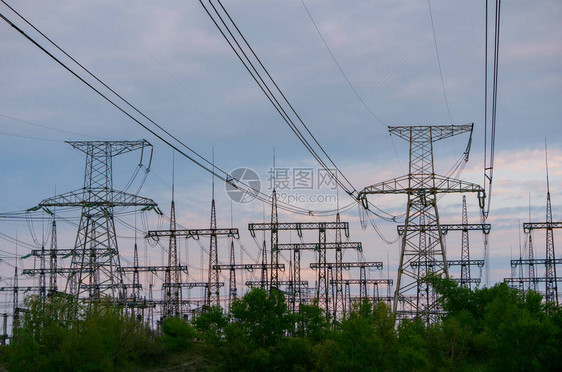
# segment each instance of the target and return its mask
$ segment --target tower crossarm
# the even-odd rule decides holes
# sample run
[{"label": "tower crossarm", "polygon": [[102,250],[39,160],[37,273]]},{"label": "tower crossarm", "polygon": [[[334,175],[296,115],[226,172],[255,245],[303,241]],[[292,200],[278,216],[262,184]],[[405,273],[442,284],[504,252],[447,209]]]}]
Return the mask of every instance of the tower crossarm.
[{"label": "tower crossarm", "polygon": [[394,135],[407,141],[418,142],[434,142],[460,134],[473,132],[473,123],[470,124],[458,125],[439,125],[403,126],[389,126],[389,131],[390,135]]},{"label": "tower crossarm", "polygon": [[[368,284],[380,284],[393,285],[393,280],[391,279],[380,279],[370,278],[368,279],[345,279],[341,280],[342,283],[347,284],[353,285],[365,283]],[[338,280],[331,280],[330,283],[334,283],[339,282]]]},{"label": "tower crossarm", "polygon": [[525,223],[523,224],[523,228],[525,233],[529,233],[531,230],[544,229],[557,229],[562,228],[562,222],[528,222],[530,223]]},{"label": "tower crossarm", "polygon": [[178,237],[182,236],[186,238],[193,238],[197,240],[201,236],[208,236],[212,235],[221,236],[233,237],[237,239],[239,238],[239,230],[236,228],[218,228],[216,229],[190,229],[168,230],[153,230],[149,231],[145,238],[151,238],[156,239],[162,237],[167,237],[174,236]]},{"label": "tower crossarm", "polygon": [[[283,244],[279,244],[274,247],[274,249],[283,250],[312,250],[319,251],[319,243],[285,243]],[[360,252],[362,252],[362,242],[342,242],[340,243],[325,243],[324,245],[325,249],[355,249]]]},{"label": "tower crossarm", "polygon": [[[206,282],[181,282],[179,283],[163,283],[162,285],[162,289],[171,288],[186,288],[190,289],[199,287],[202,288],[208,288],[210,283]],[[222,287],[224,286],[224,282],[219,282],[217,287]]]},{"label": "tower crossarm", "polygon": [[[41,256],[47,257],[51,256],[53,253],[50,249],[33,249],[30,253],[21,257],[22,259],[26,259],[33,256],[39,258],[43,257]],[[71,256],[73,252],[73,249],[57,249],[54,253],[57,256],[62,256],[66,258],[67,257]]]},{"label": "tower crossarm", "polygon": [[511,267],[516,267],[522,265],[537,265],[556,264],[562,264],[562,259],[555,259],[551,260],[542,258],[538,259],[517,259],[511,260]]},{"label": "tower crossarm", "polygon": [[[491,229],[491,224],[440,224],[441,232],[442,234],[446,234],[450,231],[468,231],[481,230],[485,234],[489,234]],[[429,224],[423,225],[411,224],[407,226],[409,231],[437,231],[437,224]],[[403,235],[404,231],[406,227],[403,225],[398,225],[397,230],[399,235]]]},{"label": "tower crossarm", "polygon": [[[504,282],[507,283],[531,283],[548,282],[551,280],[545,277],[538,277],[534,278],[524,277],[520,278],[516,277],[510,277],[508,278],[504,278]],[[562,277],[557,277],[556,276],[555,281],[559,282],[562,281]]]},{"label": "tower crossarm", "polygon": [[435,174],[412,174],[402,176],[365,187],[358,195],[359,200],[370,194],[409,194],[413,195],[425,193],[459,193],[476,192],[484,196],[484,189],[479,185],[465,181]]},{"label": "tower crossarm", "polygon": [[[447,267],[454,266],[460,266],[464,265],[473,266],[484,267],[484,260],[447,260]],[[411,267],[416,268],[420,266],[429,267],[443,267],[443,261],[433,260],[424,260],[420,261],[411,261],[410,264]]]},{"label": "tower crossarm", "polygon": [[38,204],[39,208],[58,207],[107,207],[132,206],[143,207],[144,210],[154,209],[157,213],[161,214],[156,203],[151,199],[127,193],[122,191],[97,188],[87,189],[89,190],[81,189],[72,191],[49,198],[45,199]]},{"label": "tower crossarm", "polygon": [[87,154],[91,153],[93,148],[100,147],[110,149],[111,153],[111,156],[117,156],[125,153],[142,149],[148,148],[152,149],[152,145],[148,141],[144,140],[136,140],[132,141],[64,141],[69,144],[76,149],[82,151]]},{"label": "tower crossarm", "polygon": [[[191,305],[196,303],[199,301],[194,301],[190,299],[181,299],[177,301],[179,302],[178,303],[182,305]],[[161,299],[163,300],[150,300],[150,302],[156,305],[164,305],[167,303],[165,299]]]},{"label": "tower crossarm", "polygon": [[[50,249],[41,250],[39,249],[34,249],[28,254],[21,257],[23,260],[32,256],[40,258],[43,256],[45,257],[49,257],[53,255]],[[62,256],[62,258],[67,258],[75,254],[82,254],[75,249],[56,249],[53,254],[57,256]],[[108,250],[108,249],[93,248],[89,248],[88,251],[90,253],[96,253],[96,254],[100,253],[99,256],[110,254],[117,254],[117,250],[113,248]]]},{"label": "tower crossarm", "polygon": [[448,267],[453,266],[461,266],[465,265],[470,266],[476,266],[480,268],[484,267],[486,261],[482,260],[449,260],[448,258],[447,263]]},{"label": "tower crossarm", "polygon": [[[381,271],[383,268],[383,263],[381,262],[342,262],[341,265],[343,269],[348,270],[351,268],[368,268],[366,267],[375,268]],[[325,264],[329,268],[335,267],[339,263],[331,262]],[[318,268],[318,263],[314,262],[310,264],[310,268],[314,270]]]},{"label": "tower crossarm", "polygon": [[250,223],[248,226],[251,235],[255,238],[255,231],[285,230],[293,231],[297,231],[298,236],[301,237],[302,235],[302,230],[334,230],[339,229],[343,230],[348,238],[349,234],[349,226],[348,222],[299,222],[297,223],[278,223],[274,224],[270,223]]},{"label": "tower crossarm", "polygon": [[213,265],[212,269],[222,270],[246,270],[251,272],[256,269],[263,269],[264,267],[270,270],[276,268],[282,271],[286,270],[284,264],[273,265],[274,264],[219,264],[217,265]]},{"label": "tower crossarm", "polygon": [[[307,282],[309,281],[293,281],[279,280],[277,285],[284,286],[292,286],[307,287],[309,283]],[[262,286],[267,283],[266,281],[256,280],[249,280],[245,282],[245,286],[251,287]]]},{"label": "tower crossarm", "polygon": [[482,279],[478,278],[463,279],[459,278],[452,278],[450,279],[457,283],[468,283],[478,285],[476,286],[480,285]]},{"label": "tower crossarm", "polygon": [[3,286],[5,287],[0,287],[0,292],[16,291],[21,292],[25,292],[36,291],[41,290],[41,286]]},{"label": "tower crossarm", "polygon": [[95,288],[99,290],[100,289],[108,289],[135,288],[142,289],[142,285],[140,284],[126,283],[116,283],[110,284],[112,283],[104,284],[93,284],[81,283],[80,286],[81,288],[88,289]]},{"label": "tower crossarm", "polygon": [[48,274],[52,273],[61,274],[71,274],[76,273],[79,269],[77,268],[62,267],[54,269],[48,268],[42,268],[26,269],[22,270],[22,275],[33,276],[41,274]]},{"label": "tower crossarm", "polygon": [[182,271],[186,273],[188,273],[188,266],[182,265],[172,267],[168,266],[149,266],[127,267],[122,267],[121,266],[120,271],[124,273],[133,273],[138,271],[141,272],[160,272],[170,270],[175,270]]},{"label": "tower crossarm", "polygon": [[119,299],[116,303],[129,308],[140,308],[144,309],[149,308],[155,308],[157,304],[154,300],[150,301],[151,300],[141,299],[132,299],[128,298],[130,299]]}]

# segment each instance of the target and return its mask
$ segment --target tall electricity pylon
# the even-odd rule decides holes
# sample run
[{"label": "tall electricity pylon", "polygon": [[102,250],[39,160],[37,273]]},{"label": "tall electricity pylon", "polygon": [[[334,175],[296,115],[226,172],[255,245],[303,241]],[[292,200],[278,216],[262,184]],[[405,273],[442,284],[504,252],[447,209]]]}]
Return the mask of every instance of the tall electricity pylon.
[{"label": "tall electricity pylon", "polygon": [[43,200],[38,206],[42,208],[57,207],[81,207],[81,216],[78,231],[72,254],[71,266],[67,282],[67,291],[79,298],[97,299],[104,297],[115,299],[124,295],[124,287],[114,222],[114,208],[140,207],[144,210],[151,209],[157,210],[157,205],[153,200],[113,189],[112,161],[114,157],[133,151],[141,150],[143,156],[145,151],[149,151],[152,157],[152,145],[143,139],[138,141],[68,141],[69,145],[86,154],[86,162],[83,188]]},{"label": "tall electricity pylon", "polygon": [[51,240],[50,249],[49,253],[50,263],[49,267],[50,271],[49,282],[49,293],[53,294],[58,291],[57,280],[57,236],[56,221],[54,215],[53,217],[52,223]]},{"label": "tall electricity pylon", "polygon": [[229,259],[229,285],[228,306],[230,307],[233,301],[236,300],[237,296],[236,269],[235,268],[236,263],[235,259],[234,240],[235,239],[231,239]]},{"label": "tall electricity pylon", "polygon": [[[469,263],[470,261],[469,236],[469,231],[466,227],[462,231],[461,256],[461,279],[460,283],[461,287],[470,288],[471,271]],[[466,203],[466,197],[467,196],[463,195],[462,208],[462,221],[463,227],[468,226],[468,219]]]},{"label": "tall electricity pylon", "polygon": [[277,199],[277,195],[274,187],[272,194],[271,208],[271,246],[271,261],[272,266],[270,288],[277,288],[279,279],[278,276],[279,274],[278,269],[279,255],[279,251],[272,248],[278,245],[278,216]]},{"label": "tall electricity pylon", "polygon": [[[448,276],[446,253],[437,205],[438,194],[455,193],[478,192],[482,207],[484,196],[484,189],[478,185],[435,173],[433,148],[435,142],[468,132],[472,136],[473,124],[467,125],[417,126],[405,126],[389,127],[389,133],[409,142],[409,171],[407,175],[379,183],[365,188],[358,194],[367,208],[367,194],[404,194],[408,195],[406,217],[400,252],[400,258],[393,307],[394,312],[399,318],[408,317],[421,317],[429,322],[440,312],[435,292],[425,279],[429,275]],[[467,160],[471,141],[470,141],[465,154]],[[398,312],[398,303],[403,303],[402,309]]]},{"label": "tall electricity pylon", "polygon": [[[342,241],[341,230],[336,228],[335,233],[335,241],[336,245],[335,254],[336,263],[335,268],[335,293],[333,294],[334,298],[334,307],[332,316],[334,320],[339,316],[345,317],[345,311],[343,295],[343,276],[342,272],[343,250],[341,245]],[[340,217],[339,210],[336,216],[336,224],[339,224],[341,222]]]},{"label": "tall electricity pylon", "polygon": [[220,306],[219,270],[215,267],[218,263],[218,244],[216,230],[217,230],[215,201],[214,196],[214,190],[213,192],[213,197],[211,206],[210,239],[209,259],[208,276],[207,304],[210,306]]},{"label": "tall electricity pylon", "polygon": [[181,273],[178,260],[177,243],[177,237],[175,233],[177,230],[175,206],[174,196],[172,191],[172,197],[170,215],[170,227],[168,257],[168,262],[165,274],[164,284],[166,284],[164,300],[163,313],[163,317],[174,316],[181,316],[181,311],[180,307],[181,301],[181,288],[180,288],[174,284],[181,283]]}]

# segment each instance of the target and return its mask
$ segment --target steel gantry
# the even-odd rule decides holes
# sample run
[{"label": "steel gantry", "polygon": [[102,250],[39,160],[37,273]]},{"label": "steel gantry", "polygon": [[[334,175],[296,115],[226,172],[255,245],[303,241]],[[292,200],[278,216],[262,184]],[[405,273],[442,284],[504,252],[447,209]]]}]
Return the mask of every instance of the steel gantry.
[{"label": "steel gantry", "polygon": [[[349,270],[352,268],[360,268],[360,297],[362,298],[366,296],[366,268],[375,268],[378,270],[382,270],[383,266],[383,262],[368,262],[364,261],[354,262],[341,262],[341,255],[340,260],[336,260],[336,262],[327,262],[326,265],[329,274],[332,293],[333,309],[332,316],[336,319],[341,316],[345,319],[347,310],[343,293],[343,285],[347,283],[350,280],[343,280],[342,270]],[[310,263],[310,268],[316,271],[319,267],[319,263]],[[340,252],[342,248],[335,243],[336,254],[336,258],[338,258],[338,249]],[[350,243],[353,244],[358,244],[358,247],[353,247],[361,251],[361,243]],[[336,270],[336,276],[334,280],[333,276],[333,271]],[[340,296],[338,296],[338,292],[340,292]]]},{"label": "steel gantry", "polygon": [[[424,225],[409,225],[409,231],[426,231],[424,230],[434,231],[440,228],[442,237],[447,235],[449,231],[461,231],[462,236],[461,247],[461,260],[447,260],[447,267],[456,266],[461,266],[461,277],[452,279],[459,283],[461,287],[471,288],[472,283],[479,286],[481,279],[471,279],[471,267],[474,266],[481,268],[486,264],[484,260],[470,260],[469,235],[469,231],[482,231],[483,235],[488,235],[491,230],[491,225],[487,223],[475,224],[468,223],[467,209],[466,204],[466,196],[463,194],[462,207],[462,224],[456,224]],[[444,265],[435,260],[424,262],[427,266],[436,267]],[[397,230],[399,235],[403,235],[405,230],[405,225],[398,225]],[[421,263],[419,261],[410,263],[415,267]],[[488,244],[486,238],[484,244]]]},{"label": "steel gantry", "polygon": [[[362,301],[369,298],[367,291],[367,284],[373,284],[373,294],[371,300],[374,302],[378,302],[383,300],[390,302],[391,297],[390,294],[390,289],[393,284],[393,280],[390,279],[365,278],[364,267],[363,268],[359,279],[342,279],[341,283],[345,287],[343,301],[344,310],[343,314],[349,313],[352,309],[352,305],[354,298]],[[351,285],[360,285],[360,291],[359,296],[352,296],[350,288]],[[387,296],[380,296],[379,289],[379,285],[385,285],[387,288]],[[338,280],[331,280],[332,284],[337,284]],[[358,267],[362,266],[355,266]]]},{"label": "steel gantry", "polygon": [[[557,276],[557,264],[561,264],[561,260],[556,258],[554,242],[554,230],[562,228],[562,222],[557,222],[553,221],[549,178],[548,157],[545,139],[546,190],[547,191],[546,206],[546,220],[543,222],[528,222],[523,224],[523,232],[528,235],[528,240],[529,260],[520,259],[511,261],[512,267],[522,267],[524,265],[529,265],[529,276],[525,277],[520,272],[520,278],[509,278],[503,279],[509,283],[520,283],[520,287],[523,287],[523,283],[530,283],[530,287],[537,291],[538,283],[545,282],[545,301],[559,306],[558,291],[558,283],[562,278]],[[538,259],[534,257],[533,243],[532,234],[534,230],[545,230],[546,234],[546,255],[545,259]],[[545,265],[545,276],[536,276],[535,269],[535,265]],[[529,213],[529,219],[531,219],[530,212]]]},{"label": "steel gantry", "polygon": [[[504,278],[504,282],[514,284],[518,284],[520,289],[524,290],[524,284],[528,284],[528,287],[536,291],[539,290],[539,283],[545,283],[545,301],[558,305],[559,304],[558,295],[558,282],[562,281],[562,277],[557,276],[557,270],[556,266],[562,264],[562,259],[555,258],[553,229],[562,228],[562,222],[548,222],[548,203],[547,206],[547,222],[531,222],[523,224],[523,230],[528,236],[528,243],[529,259],[522,258],[511,260],[511,268],[528,266],[529,275],[525,276]],[[546,230],[546,258],[535,258],[534,255],[532,233],[535,230]],[[536,266],[545,266],[545,276],[536,275]],[[550,213],[550,220],[553,218]]]},{"label": "steel gantry", "polygon": [[[237,264],[231,259],[231,264],[221,264],[213,265],[212,270],[222,271],[223,270],[229,270],[229,295],[228,302],[230,307],[231,302],[237,298],[236,276],[235,274],[236,270],[245,270],[249,272],[253,272],[254,270],[261,269],[263,273],[263,271],[268,269],[270,270],[277,269],[283,271],[285,270],[285,264],[279,264],[275,265],[271,264],[259,264],[241,263]],[[233,256],[234,248],[234,244],[235,243],[231,242],[231,257]],[[261,281],[255,281],[260,283],[262,287],[265,287],[267,283],[266,284],[263,279]]]},{"label": "steel gantry", "polygon": [[[256,231],[280,231],[296,231],[299,237],[302,237],[303,230],[317,230],[319,235],[317,246],[319,258],[320,268],[318,272],[317,289],[317,299],[327,312],[329,308],[328,285],[327,281],[325,264],[326,260],[326,230],[343,230],[346,237],[349,237],[349,224],[346,222],[300,222],[284,223],[276,222],[274,223],[249,223],[249,229],[250,233],[254,238]],[[298,282],[300,278],[294,277],[293,279]],[[272,247],[279,247],[279,244],[274,244]],[[273,249],[278,254],[278,248]],[[293,265],[297,267],[297,261]],[[279,277],[278,274],[274,276]]]},{"label": "steel gantry", "polygon": [[319,244],[315,243],[302,243],[294,244],[279,244],[273,247],[274,250],[279,251],[288,250],[293,252],[293,257],[292,266],[293,270],[292,277],[293,284],[292,291],[289,301],[292,312],[297,312],[298,308],[304,301],[302,294],[302,285],[300,268],[301,250],[311,250],[317,252],[319,251]]},{"label": "steel gantry", "polygon": [[[300,304],[302,302],[301,287],[299,286],[301,275],[301,251],[306,250],[311,250],[319,253],[321,245],[318,243],[288,243],[277,245],[276,250],[288,250],[293,251],[293,278],[295,282],[295,292],[296,296],[295,301]],[[326,274],[330,269],[335,268],[339,273],[339,278],[341,278],[341,270],[343,266],[337,263],[333,264],[325,261],[326,255],[322,256],[318,254],[318,262],[309,264],[311,268],[317,270],[317,281],[316,288],[318,288],[318,284],[324,277],[328,285],[328,275]],[[324,304],[326,313],[332,315],[343,313],[343,293],[340,281],[336,287],[340,288],[339,292],[341,296],[337,296],[338,290],[336,289],[333,294],[334,300],[333,312],[330,314],[330,305],[329,286],[326,284],[326,292]],[[354,249],[362,253],[362,242],[340,242],[328,243],[323,244],[324,250],[336,250],[336,260],[341,260],[341,253],[343,249]],[[316,296],[316,300],[320,302],[322,292],[317,290]],[[323,269],[325,273],[321,278],[319,269]]]},{"label": "steel gantry", "polygon": [[[216,266],[218,263],[218,254],[216,248],[216,239],[220,236],[232,237],[238,239],[239,237],[239,232],[237,228],[217,228],[216,223],[215,204],[213,198],[211,209],[211,227],[208,229],[190,229],[164,230],[152,230],[147,233],[147,238],[158,239],[162,237],[168,237],[172,235],[179,237],[198,239],[202,236],[210,236],[210,241],[211,249],[209,253],[210,257],[209,272],[206,290],[206,306],[220,305],[219,287],[220,288],[218,269]],[[179,283],[171,283],[170,288],[182,288],[181,282]],[[194,287],[185,286],[189,288]]]},{"label": "steel gantry", "polygon": [[[546,222],[534,222],[524,223],[523,228],[525,232],[529,233],[533,230],[545,230],[546,234],[546,259],[544,260],[545,270],[545,278],[546,288],[545,297],[546,301],[558,305],[559,304],[558,295],[558,281],[560,280],[557,275],[557,270],[556,265],[560,262],[556,259],[554,243],[554,229],[562,228],[562,222],[552,222],[552,211],[549,191],[547,194],[547,203]],[[536,265],[544,262],[535,262]]]}]

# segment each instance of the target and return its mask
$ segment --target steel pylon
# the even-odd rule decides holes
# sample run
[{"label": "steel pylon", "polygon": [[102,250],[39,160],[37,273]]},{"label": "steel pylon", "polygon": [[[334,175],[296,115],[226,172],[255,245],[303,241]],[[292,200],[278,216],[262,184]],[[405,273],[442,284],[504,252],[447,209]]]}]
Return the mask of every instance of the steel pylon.
[{"label": "steel pylon", "polygon": [[38,206],[42,208],[57,207],[81,207],[81,217],[72,254],[72,258],[66,286],[68,292],[79,298],[99,299],[104,296],[114,299],[124,296],[124,287],[114,222],[114,207],[140,207],[144,210],[149,209],[157,210],[157,205],[153,200],[113,189],[113,157],[133,151],[141,150],[141,160],[146,150],[152,154],[152,145],[143,139],[138,141],[67,141],[69,145],[86,154],[86,162],[83,188],[43,200]]},{"label": "steel pylon", "polygon": [[[484,189],[478,185],[450,177],[436,174],[434,164],[434,143],[441,140],[465,133],[472,135],[473,124],[467,125],[405,126],[389,127],[389,133],[409,142],[409,171],[407,175],[399,177],[367,187],[359,193],[359,198],[363,199],[365,206],[369,206],[366,197],[371,194],[404,194],[408,196],[405,223],[400,250],[400,260],[394,297],[393,309],[398,318],[411,317],[420,317],[429,322],[440,312],[436,294],[425,278],[430,275],[448,277],[447,258],[437,205],[438,195],[445,193],[456,193],[477,192],[483,205]],[[467,147],[466,157],[470,148]],[[398,304],[403,304],[400,310]]]}]

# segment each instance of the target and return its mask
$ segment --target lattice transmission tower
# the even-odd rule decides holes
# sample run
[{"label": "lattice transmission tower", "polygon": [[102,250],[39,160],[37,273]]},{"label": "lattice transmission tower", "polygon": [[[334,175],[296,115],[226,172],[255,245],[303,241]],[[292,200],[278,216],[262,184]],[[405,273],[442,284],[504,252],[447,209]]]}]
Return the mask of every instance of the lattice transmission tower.
[{"label": "lattice transmission tower", "polygon": [[[405,126],[389,127],[389,133],[409,142],[409,173],[405,175],[367,187],[360,192],[359,196],[367,207],[367,195],[376,194],[404,194],[408,196],[404,229],[401,237],[400,260],[394,296],[393,309],[398,318],[411,317],[420,317],[430,322],[440,311],[435,292],[424,278],[429,275],[448,276],[448,267],[442,229],[441,230],[437,202],[439,194],[477,192],[482,206],[485,195],[483,188],[478,185],[435,173],[434,158],[434,143],[441,140],[465,133],[472,135],[473,124],[463,125],[415,126]],[[467,161],[471,139],[464,154]],[[397,307],[402,303],[401,310]]]},{"label": "lattice transmission tower", "polygon": [[66,141],[73,147],[86,155],[86,162],[83,188],[46,199],[39,203],[38,207],[47,209],[53,207],[81,207],[81,216],[75,243],[72,252],[71,267],[68,271],[67,292],[79,298],[97,299],[104,297],[116,299],[124,296],[125,285],[122,274],[114,220],[114,208],[140,207],[144,210],[153,209],[157,210],[157,205],[153,200],[118,190],[113,189],[113,158],[117,156],[137,150],[141,150],[141,165],[145,151],[149,151],[152,158],[152,145],[144,139],[136,141]]}]

